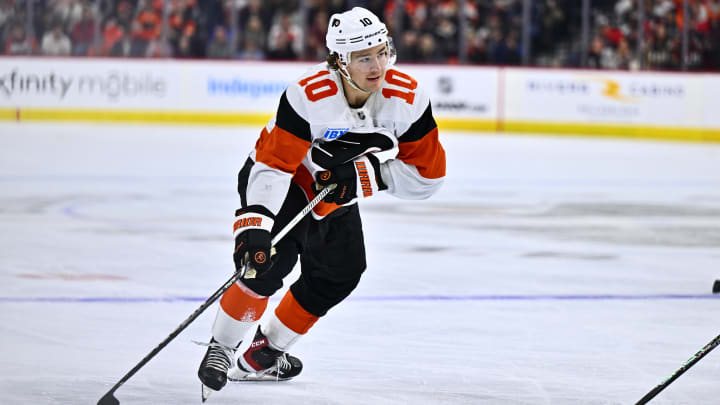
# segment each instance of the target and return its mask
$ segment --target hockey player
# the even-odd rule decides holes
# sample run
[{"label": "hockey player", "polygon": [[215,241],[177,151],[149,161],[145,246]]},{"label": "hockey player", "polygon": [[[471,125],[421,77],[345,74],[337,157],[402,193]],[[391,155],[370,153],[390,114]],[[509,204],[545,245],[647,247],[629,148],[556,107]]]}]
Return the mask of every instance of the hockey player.
[{"label": "hockey player", "polygon": [[[286,353],[314,323],[353,291],[367,265],[361,221],[357,201],[383,191],[404,199],[426,199],[438,190],[445,176],[445,153],[440,143],[428,96],[415,79],[394,67],[394,50],[385,25],[370,11],[356,6],[351,10],[330,16],[326,39],[329,55],[326,62],[315,66],[290,84],[281,97],[277,113],[263,130],[238,177],[241,208],[236,211],[234,230],[235,242],[234,262],[239,271],[247,262],[255,271],[256,277],[245,276],[224,293],[212,330],[212,338],[198,371],[203,387],[203,400],[214,390],[220,390],[229,379],[290,379],[302,370],[301,360]],[[336,183],[335,190],[275,246],[277,253],[271,256],[271,237],[281,229],[323,188]],[[301,274],[263,325],[254,328],[266,309],[268,298],[282,287],[283,281],[300,257]],[[249,330],[254,330],[253,340],[236,361],[235,352]],[[396,153],[395,158],[381,162],[375,153],[390,150]]]}]

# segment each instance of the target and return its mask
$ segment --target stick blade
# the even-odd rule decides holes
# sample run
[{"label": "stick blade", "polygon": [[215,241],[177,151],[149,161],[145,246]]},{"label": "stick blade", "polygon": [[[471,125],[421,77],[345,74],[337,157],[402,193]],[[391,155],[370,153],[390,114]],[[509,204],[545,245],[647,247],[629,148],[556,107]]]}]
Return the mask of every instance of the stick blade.
[{"label": "stick blade", "polygon": [[97,405],[119,405],[120,403],[118,399],[114,397],[113,392],[109,391],[98,401]]}]

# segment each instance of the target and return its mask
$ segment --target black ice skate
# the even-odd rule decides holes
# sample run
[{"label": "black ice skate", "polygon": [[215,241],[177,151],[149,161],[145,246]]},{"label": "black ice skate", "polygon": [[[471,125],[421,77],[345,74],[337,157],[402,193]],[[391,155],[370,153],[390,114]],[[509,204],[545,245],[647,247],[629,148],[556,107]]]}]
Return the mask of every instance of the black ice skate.
[{"label": "black ice skate", "polygon": [[270,347],[267,339],[258,327],[256,334],[250,346],[243,355],[238,358],[237,367],[230,370],[227,377],[232,381],[279,381],[288,380],[298,375],[302,369],[302,362],[296,357]]},{"label": "black ice skate", "polygon": [[205,356],[201,362],[198,372],[198,376],[202,384],[202,400],[204,403],[212,391],[210,390],[218,391],[226,385],[227,379],[227,373],[234,359],[235,349],[223,345],[217,342],[213,338],[210,342]]}]

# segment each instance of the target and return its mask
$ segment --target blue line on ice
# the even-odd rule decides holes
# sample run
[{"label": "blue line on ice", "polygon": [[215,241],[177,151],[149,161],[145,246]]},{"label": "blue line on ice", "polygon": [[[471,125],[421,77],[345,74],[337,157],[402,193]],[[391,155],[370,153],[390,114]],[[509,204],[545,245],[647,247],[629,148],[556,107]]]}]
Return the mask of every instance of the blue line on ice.
[{"label": "blue line on ice", "polygon": [[[720,294],[574,294],[567,294],[549,295],[540,294],[538,295],[399,295],[377,296],[366,296],[348,297],[350,301],[442,301],[598,301],[621,300],[675,300],[720,299]],[[187,302],[204,302],[206,297],[175,296],[161,297],[109,297],[0,297],[0,303],[130,303],[164,303]]]}]

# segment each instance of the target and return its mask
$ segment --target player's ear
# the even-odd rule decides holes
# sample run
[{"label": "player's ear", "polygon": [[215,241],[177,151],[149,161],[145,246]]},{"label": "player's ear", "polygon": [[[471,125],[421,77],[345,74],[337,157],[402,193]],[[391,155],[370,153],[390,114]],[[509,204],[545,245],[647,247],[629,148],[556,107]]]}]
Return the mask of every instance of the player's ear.
[{"label": "player's ear", "polygon": [[336,52],[332,52],[327,56],[326,61],[330,68],[336,70],[340,69],[340,65],[339,56]]}]

